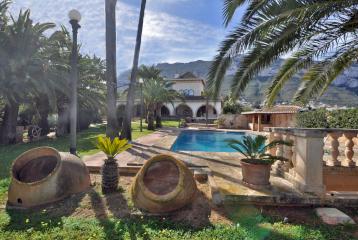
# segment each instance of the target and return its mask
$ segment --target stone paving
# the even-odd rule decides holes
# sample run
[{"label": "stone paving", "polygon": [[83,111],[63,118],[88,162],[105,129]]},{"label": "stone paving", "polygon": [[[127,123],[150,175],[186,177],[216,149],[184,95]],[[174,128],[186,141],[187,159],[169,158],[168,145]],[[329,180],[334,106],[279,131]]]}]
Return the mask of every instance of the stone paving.
[{"label": "stone paving", "polygon": [[[260,190],[255,190],[248,187],[242,183],[241,167],[239,159],[243,156],[238,153],[224,153],[202,152],[174,152],[170,150],[181,130],[176,128],[164,128],[159,131],[153,133],[142,137],[133,142],[133,147],[125,152],[121,153],[116,157],[118,161],[120,174],[135,174],[145,162],[153,156],[159,154],[169,154],[185,162],[189,167],[210,169],[210,175],[213,181],[209,181],[209,184],[215,185],[223,200],[229,202],[254,203],[266,204],[297,205],[322,204],[322,199],[312,195],[302,194],[295,190],[290,182],[281,177],[271,174],[271,186],[266,189]],[[85,163],[91,172],[99,172],[105,158],[104,153],[98,153],[93,155],[82,157]]]}]

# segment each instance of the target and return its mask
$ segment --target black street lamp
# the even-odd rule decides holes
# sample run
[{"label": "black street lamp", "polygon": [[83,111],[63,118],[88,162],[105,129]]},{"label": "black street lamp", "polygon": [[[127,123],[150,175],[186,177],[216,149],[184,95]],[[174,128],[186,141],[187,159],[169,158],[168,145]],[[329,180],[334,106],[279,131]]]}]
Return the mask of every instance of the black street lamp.
[{"label": "black street lamp", "polygon": [[77,45],[78,47],[77,40],[78,30],[81,26],[78,24],[81,19],[81,15],[79,11],[75,10],[71,10],[68,15],[69,15],[70,23],[72,27],[73,36],[73,40],[71,56],[71,70],[70,74],[71,78],[71,88],[70,111],[70,153],[76,155],[77,155],[76,148],[77,121],[77,104],[78,106],[77,100],[78,78],[78,50]]},{"label": "black street lamp", "polygon": [[143,120],[143,84],[144,82],[142,78],[139,78],[140,90],[141,94],[140,99],[141,103],[140,104],[140,132],[144,131],[143,130],[142,122]]}]

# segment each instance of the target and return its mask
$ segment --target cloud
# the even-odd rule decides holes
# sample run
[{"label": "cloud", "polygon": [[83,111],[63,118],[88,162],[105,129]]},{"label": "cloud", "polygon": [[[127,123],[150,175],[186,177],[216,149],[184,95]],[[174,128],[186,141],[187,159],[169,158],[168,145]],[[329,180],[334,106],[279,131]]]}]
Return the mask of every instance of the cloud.
[{"label": "cloud", "polygon": [[[214,54],[218,44],[224,33],[222,29],[218,29],[204,23],[171,15],[164,12],[154,11],[147,9],[145,19],[143,34],[143,41],[141,55],[141,63],[150,64],[161,62],[170,62],[187,61],[201,59],[211,59]],[[105,27],[104,4],[104,0],[95,0],[87,1],[71,0],[54,1],[40,0],[15,0],[10,10],[16,15],[21,8],[29,8],[31,9],[34,20],[44,22],[54,22],[58,25],[64,24],[69,28],[67,13],[71,9],[75,8],[79,10],[83,17],[81,21],[82,28],[79,33],[79,38],[82,44],[82,51],[86,53],[98,55],[105,58]],[[117,63],[120,70],[126,69],[130,67],[133,59],[135,40],[139,15],[139,11],[138,7],[118,1],[117,7]],[[178,0],[153,0],[153,1],[171,4],[177,3]],[[181,2],[189,0],[179,0]]]}]

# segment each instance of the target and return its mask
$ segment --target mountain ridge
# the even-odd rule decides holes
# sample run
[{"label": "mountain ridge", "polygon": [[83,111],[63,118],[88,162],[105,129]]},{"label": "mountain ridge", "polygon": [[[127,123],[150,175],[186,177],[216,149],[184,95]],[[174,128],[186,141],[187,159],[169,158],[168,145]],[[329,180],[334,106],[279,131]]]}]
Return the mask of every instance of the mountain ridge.
[{"label": "mountain ridge", "polygon": [[[354,64],[353,66],[342,73],[334,82],[327,91],[318,101],[325,104],[351,107],[354,106],[358,106],[358,64]],[[254,104],[261,103],[264,99],[266,90],[269,86],[271,81],[284,61],[284,59],[279,59],[269,67],[263,70],[247,87],[242,97],[247,101]],[[212,61],[197,60],[192,62],[182,63],[159,63],[154,65],[162,71],[162,76],[166,78],[173,78],[177,75],[187,72],[191,72],[201,78],[205,79]],[[300,84],[299,80],[302,72],[291,79],[285,86],[278,97],[278,102],[289,102]],[[228,71],[222,86],[221,93],[222,95],[226,95],[230,92],[232,76],[240,65],[240,61],[238,58]],[[121,73],[118,77],[118,85],[123,87],[128,84],[128,78],[130,74],[130,69]]]}]

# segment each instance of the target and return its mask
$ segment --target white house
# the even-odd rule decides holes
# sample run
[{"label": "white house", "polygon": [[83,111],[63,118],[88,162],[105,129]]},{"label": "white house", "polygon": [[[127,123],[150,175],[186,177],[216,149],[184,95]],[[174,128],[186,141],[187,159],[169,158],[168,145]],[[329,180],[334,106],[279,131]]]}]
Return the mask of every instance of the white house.
[{"label": "white house", "polygon": [[[203,95],[205,87],[205,82],[203,79],[196,77],[192,72],[187,72],[173,79],[166,79],[173,82],[173,89],[180,93],[184,96],[184,100],[178,99],[171,103],[164,103],[161,109],[161,114],[163,118],[181,118],[190,117],[193,119],[198,120],[205,119],[206,107],[206,100]],[[208,114],[208,118],[211,120],[216,119],[221,113],[222,105],[220,100],[209,100]],[[140,105],[139,100],[136,100],[134,112],[134,116],[140,116]],[[124,108],[125,101],[118,101],[119,108]]]}]

